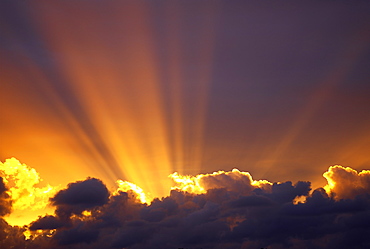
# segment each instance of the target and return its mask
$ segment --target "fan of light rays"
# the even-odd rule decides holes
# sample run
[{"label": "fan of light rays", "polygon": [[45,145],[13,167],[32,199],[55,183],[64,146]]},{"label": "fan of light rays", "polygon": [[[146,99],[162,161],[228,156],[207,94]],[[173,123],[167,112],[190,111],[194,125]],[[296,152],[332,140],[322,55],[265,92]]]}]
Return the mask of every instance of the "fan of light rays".
[{"label": "fan of light rays", "polygon": [[[49,161],[61,166],[68,176],[76,175],[80,178],[84,171],[113,184],[118,179],[127,180],[141,186],[147,192],[151,192],[152,196],[166,196],[172,183],[167,176],[175,171],[183,172],[186,168],[196,172],[201,169],[204,129],[206,118],[208,89],[211,81],[212,53],[216,8],[207,6],[210,15],[205,16],[196,26],[196,30],[183,26],[181,18],[190,18],[185,16],[181,6],[170,4],[164,6],[163,10],[168,19],[164,19],[165,36],[159,38],[154,35],[152,22],[158,22],[151,15],[151,5],[136,2],[127,4],[98,4],[77,8],[78,3],[52,3],[32,6],[33,10],[32,21],[34,33],[40,35],[40,49],[45,50],[45,57],[41,60],[35,59],[31,53],[28,60],[23,60],[27,75],[25,79],[39,91],[33,98],[43,97],[38,99],[39,103],[28,104],[31,113],[38,109],[37,117],[29,117],[39,123],[48,123],[45,129],[41,129],[37,132],[24,130],[24,137],[38,134],[50,143],[53,136],[55,143],[43,158],[52,157]],[[187,52],[179,30],[186,32],[194,32],[194,44],[191,49],[194,68],[185,68]],[[164,41],[168,46],[164,54],[158,53],[158,45]],[[12,112],[20,111],[12,106]]]}]

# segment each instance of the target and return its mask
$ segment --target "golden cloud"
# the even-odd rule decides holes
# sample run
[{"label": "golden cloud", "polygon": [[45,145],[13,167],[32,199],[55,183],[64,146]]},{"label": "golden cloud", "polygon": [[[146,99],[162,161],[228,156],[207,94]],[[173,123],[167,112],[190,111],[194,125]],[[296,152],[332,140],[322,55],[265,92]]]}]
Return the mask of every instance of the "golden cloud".
[{"label": "golden cloud", "polygon": [[331,193],[337,199],[344,199],[353,198],[357,195],[366,193],[370,193],[370,170],[363,170],[359,173],[355,170],[349,167],[345,167],[338,165],[330,166],[328,170],[322,175],[327,179],[327,184],[324,188],[327,193]]}]

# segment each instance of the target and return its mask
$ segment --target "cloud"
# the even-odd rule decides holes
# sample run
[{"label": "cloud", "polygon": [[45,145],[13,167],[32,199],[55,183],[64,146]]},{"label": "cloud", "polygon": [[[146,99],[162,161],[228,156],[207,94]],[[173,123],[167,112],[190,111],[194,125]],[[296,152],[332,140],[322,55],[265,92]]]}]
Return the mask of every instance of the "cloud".
[{"label": "cloud", "polygon": [[88,178],[88,179],[69,184],[67,188],[58,192],[54,197],[50,199],[53,205],[57,207],[56,212],[57,215],[62,218],[69,218],[73,214],[80,214],[86,210],[90,210],[95,207],[104,205],[108,202],[110,193],[107,188],[101,180],[94,178]]},{"label": "cloud", "polygon": [[337,165],[329,167],[328,171],[324,173],[324,177],[327,179],[328,183],[324,188],[329,192],[335,193],[335,198],[340,199],[353,198],[358,195],[363,194],[370,193],[370,170],[364,170],[359,173],[355,170],[349,167],[344,167]]},{"label": "cloud", "polygon": [[26,248],[26,246],[27,242],[25,238],[24,233],[26,229],[21,227],[9,225],[5,220],[0,218],[0,248]]},{"label": "cloud", "polygon": [[0,177],[0,248],[24,248],[25,242],[25,238],[23,234],[26,228],[15,227],[11,226],[2,218],[11,213],[12,205],[12,201],[9,194],[9,189],[6,185],[3,177]]},{"label": "cloud", "polygon": [[[0,162],[0,177],[2,177],[2,182],[7,188],[7,192],[2,194],[0,206],[0,216],[3,211],[5,201],[6,203],[11,202],[12,210],[11,214],[4,218],[12,225],[24,225],[26,220],[30,222],[38,216],[44,214],[47,208],[48,210],[49,198],[55,195],[59,188],[44,184],[45,185],[40,187],[42,180],[41,178],[35,169],[21,163],[16,158],[9,158],[11,159],[6,159],[4,163]],[[8,196],[6,201],[4,199],[4,195]],[[8,209],[10,205],[6,205]],[[32,215],[28,215],[31,211]]]},{"label": "cloud", "polygon": [[5,215],[10,213],[11,209],[11,202],[10,197],[7,191],[8,191],[7,187],[6,187],[2,177],[0,177],[0,217],[5,216]]},{"label": "cloud", "polygon": [[118,186],[118,187],[115,193],[112,193],[115,195],[119,193],[120,192],[130,192],[137,197],[137,198],[140,202],[145,203],[149,202],[149,201],[145,193],[142,188],[141,188],[135,184],[127,181],[117,180],[116,182]]},{"label": "cloud", "polygon": [[88,222],[76,221],[72,228],[68,229],[64,229],[57,231],[53,237],[53,239],[57,241],[59,245],[64,246],[81,243],[85,243],[89,244],[97,240],[98,239],[99,231],[98,229],[91,229]]},{"label": "cloud", "polygon": [[[201,248],[205,249],[238,248],[270,248],[274,249],[287,248],[293,249],[304,248],[367,248],[370,244],[369,234],[370,212],[370,196],[366,188],[370,182],[366,171],[358,173],[349,168],[331,166],[324,175],[333,188],[319,188],[312,191],[310,182],[300,181],[293,183],[289,181],[270,183],[266,181],[254,181],[249,173],[237,170],[192,176],[171,175],[176,183],[169,196],[160,199],[156,198],[150,204],[142,201],[140,188],[134,184],[131,190],[128,184],[118,184],[118,190],[110,194],[102,181],[93,178],[71,183],[64,189],[59,191],[50,201],[56,206],[55,214],[41,217],[28,226],[34,237],[26,241],[20,231],[13,230],[14,239],[21,240],[23,244],[29,248],[54,248],[58,249],[97,248],[127,248],[131,249],[150,248],[172,249],[177,248]],[[16,229],[6,224],[3,229]],[[346,181],[348,173],[353,181]],[[294,201],[301,196],[302,202]],[[345,193],[341,184],[347,188]]]},{"label": "cloud", "polygon": [[18,160],[14,158],[9,158],[11,159],[6,159],[4,163],[0,162],[0,174],[3,178],[4,183],[8,186],[9,190],[9,194],[13,202],[13,208],[20,210],[32,210],[43,209],[48,203],[49,198],[57,192],[57,188],[47,185],[44,187],[39,187],[37,186],[42,180],[36,170],[30,167],[25,164],[21,164]]},{"label": "cloud", "polygon": [[41,217],[35,221],[30,224],[29,228],[31,231],[38,230],[51,230],[60,228],[64,226],[65,226],[65,222],[62,221],[56,217],[51,215],[47,215],[43,217]]},{"label": "cloud", "polygon": [[254,188],[259,188],[268,189],[271,185],[271,183],[265,180],[255,181],[253,180],[251,175],[247,172],[242,172],[237,169],[233,169],[233,170],[229,172],[221,171],[215,172],[211,174],[200,174],[195,176],[191,176],[181,175],[176,172],[169,176],[174,182],[176,184],[172,189],[176,190],[187,191],[186,192],[198,194],[207,192],[207,190],[219,188],[224,188],[230,191],[242,194],[247,194],[251,192]]}]

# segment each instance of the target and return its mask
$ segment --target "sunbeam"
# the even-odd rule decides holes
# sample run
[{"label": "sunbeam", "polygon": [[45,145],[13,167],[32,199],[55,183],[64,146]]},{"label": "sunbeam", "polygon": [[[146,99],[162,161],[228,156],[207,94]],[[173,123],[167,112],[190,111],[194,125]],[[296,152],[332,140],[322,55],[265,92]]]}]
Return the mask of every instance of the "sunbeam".
[{"label": "sunbeam", "polygon": [[157,1],[141,0],[107,1],[96,0],[52,1],[43,0],[23,1],[0,1],[0,248],[86,249],[199,248],[207,249],[266,248],[272,249],[323,248],[370,248],[369,234],[370,208],[370,90],[368,66],[370,62],[370,1],[311,1],[167,0]]}]

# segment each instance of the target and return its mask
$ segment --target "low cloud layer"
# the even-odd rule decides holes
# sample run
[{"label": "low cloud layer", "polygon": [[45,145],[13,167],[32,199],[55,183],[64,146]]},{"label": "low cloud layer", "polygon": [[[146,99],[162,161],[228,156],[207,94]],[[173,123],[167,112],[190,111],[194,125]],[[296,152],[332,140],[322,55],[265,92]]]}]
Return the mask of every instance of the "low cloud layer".
[{"label": "low cloud layer", "polygon": [[[52,197],[49,202],[56,207],[54,214],[41,217],[26,227],[22,228],[9,226],[5,221],[1,220],[0,244],[1,248],[62,248],[128,248],[132,249],[147,248],[161,248],[165,249],[182,248],[270,248],[274,249],[287,248],[369,248],[370,244],[370,180],[370,171],[358,172],[348,167],[332,166],[323,174],[329,183],[323,188],[312,190],[311,183],[306,181],[271,183],[267,181],[255,181],[249,173],[237,170],[194,176],[185,176],[174,174],[170,176],[174,181],[174,186],[169,196],[159,199],[155,199],[149,204],[145,203],[137,190],[124,188],[120,184],[117,192],[111,193],[100,179],[93,178],[71,183]],[[0,181],[0,210],[4,216],[9,210],[9,197],[6,185]],[[27,230],[31,235],[27,240],[22,233]]]}]

